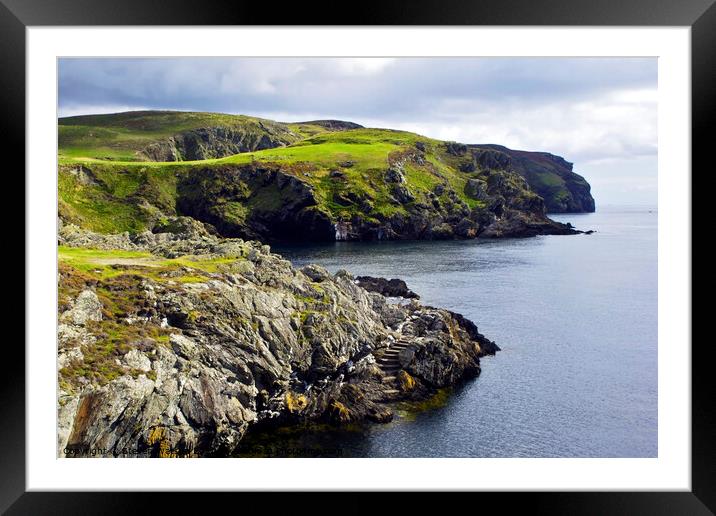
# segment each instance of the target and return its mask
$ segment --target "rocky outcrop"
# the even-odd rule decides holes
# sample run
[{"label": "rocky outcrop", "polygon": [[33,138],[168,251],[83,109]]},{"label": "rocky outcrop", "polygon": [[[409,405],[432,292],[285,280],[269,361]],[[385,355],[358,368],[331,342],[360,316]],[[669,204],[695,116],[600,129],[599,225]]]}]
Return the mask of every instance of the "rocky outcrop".
[{"label": "rocky outcrop", "polygon": [[[58,242],[70,248],[84,245],[107,251],[76,255],[72,261],[60,261],[59,291],[60,303],[59,349],[58,448],[59,456],[227,456],[254,426],[290,425],[314,420],[337,425],[364,420],[382,422],[392,419],[394,401],[424,397],[441,387],[473,377],[480,372],[480,357],[498,349],[463,317],[446,310],[424,306],[413,300],[405,305],[390,303],[383,295],[363,289],[347,271],[332,274],[315,264],[299,270],[260,243],[216,237],[193,219],[168,221],[165,232],[100,236],[63,223]],[[375,358],[398,341],[402,342],[399,388],[389,385]],[[91,260],[79,267],[77,259]]]},{"label": "rocky outcrop", "polygon": [[533,152],[514,150],[498,145],[469,145],[469,159],[465,160],[460,166],[463,171],[470,172],[477,170],[513,170],[526,179],[531,189],[544,199],[546,213],[595,212],[595,202],[590,192],[590,185],[584,178],[573,171],[573,164],[558,156],[544,152]]},{"label": "rocky outcrop", "polygon": [[348,219],[339,219],[320,208],[313,186],[276,164],[251,164],[247,165],[191,169],[178,183],[178,211],[214,226],[222,236],[264,240],[268,242],[354,240],[435,240],[476,238],[527,237],[542,234],[574,234],[579,232],[571,227],[551,220],[546,215],[542,199],[530,190],[525,180],[516,174],[504,171],[491,171],[476,179],[469,179],[465,188],[467,194],[484,203],[484,207],[472,209],[448,186],[439,185],[443,189],[433,195],[434,203],[418,202],[407,186],[404,174],[399,166],[390,166],[385,174],[385,181],[390,184],[395,203],[407,207],[407,213],[399,212],[388,216],[374,215],[369,200],[353,196],[342,201],[348,206],[357,204],[363,208]]},{"label": "rocky outcrop", "polygon": [[366,276],[358,276],[356,279],[356,284],[371,292],[376,292],[387,297],[400,297],[408,299],[419,299],[419,295],[409,289],[405,281],[395,278],[389,280],[385,278]]},{"label": "rocky outcrop", "polygon": [[[465,187],[466,194],[482,202],[483,206],[471,208],[448,186],[439,185],[431,195],[432,203],[417,202],[412,195],[408,198],[396,199],[396,203],[408,205],[406,213],[397,213],[387,217],[355,214],[348,220],[340,221],[340,232],[336,231],[341,240],[435,240],[484,238],[529,237],[539,235],[568,235],[582,232],[568,225],[551,220],[546,216],[543,199],[531,191],[523,178],[516,174],[504,171],[491,171],[477,179],[469,179]],[[398,173],[387,172],[393,180],[399,180]],[[396,183],[394,188],[407,189],[403,184]]]},{"label": "rocky outcrop", "polygon": [[178,184],[177,209],[181,213],[211,224],[223,235],[229,237],[238,237],[268,241],[327,241],[336,239],[336,230],[330,216],[320,209],[311,186],[292,175],[284,172],[279,167],[270,165],[248,165],[239,167],[231,166],[216,168],[199,168],[191,170]]},{"label": "rocky outcrop", "polygon": [[337,120],[312,120],[314,121],[299,122],[296,124],[301,125],[314,125],[322,127],[331,131],[342,131],[347,130],[358,129],[363,128],[363,126],[353,122]]},{"label": "rocky outcrop", "polygon": [[286,130],[279,130],[274,126],[265,125],[260,123],[260,131],[239,127],[208,127],[191,130],[151,144],[144,148],[140,153],[140,157],[147,160],[164,162],[179,161],[201,160],[224,157],[243,152],[248,152],[278,147],[291,143],[296,139]]}]

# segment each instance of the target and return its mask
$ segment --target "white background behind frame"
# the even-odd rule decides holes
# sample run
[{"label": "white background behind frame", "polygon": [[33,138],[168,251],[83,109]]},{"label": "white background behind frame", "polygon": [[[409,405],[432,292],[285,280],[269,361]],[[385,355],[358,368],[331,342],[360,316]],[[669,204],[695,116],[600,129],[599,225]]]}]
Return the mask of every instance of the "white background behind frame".
[{"label": "white background behind frame", "polygon": [[[326,28],[304,27],[253,27],[169,28],[107,28],[27,27],[27,96],[26,253],[28,265],[26,307],[26,426],[27,490],[262,490],[359,489],[382,490],[690,490],[691,482],[691,306],[691,176],[690,27],[588,27]],[[57,82],[57,57],[242,56],[319,56],[323,57],[462,56],[658,56],[658,292],[658,458],[643,459],[441,458],[430,459],[300,458],[182,459],[56,459],[56,358]]]}]

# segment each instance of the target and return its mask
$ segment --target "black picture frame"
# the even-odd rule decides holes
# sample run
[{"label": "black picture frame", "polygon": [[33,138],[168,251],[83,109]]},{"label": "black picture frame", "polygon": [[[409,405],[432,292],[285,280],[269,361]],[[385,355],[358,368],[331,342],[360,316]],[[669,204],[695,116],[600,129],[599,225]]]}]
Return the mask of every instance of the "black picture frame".
[{"label": "black picture frame", "polygon": [[[25,30],[27,26],[150,25],[472,25],[524,25],[691,26],[692,64],[692,170],[700,167],[705,175],[712,144],[707,134],[716,106],[716,0],[685,0],[668,2],[649,0],[489,0],[466,2],[446,0],[389,1],[340,5],[334,2],[282,3],[270,8],[264,3],[239,0],[192,2],[185,0],[0,0],[0,81],[3,147],[20,159],[14,171],[24,169],[25,129]],[[711,391],[710,342],[703,340],[692,345],[692,492],[480,493],[478,504],[498,503],[501,511],[520,508],[541,514],[713,514],[716,509],[716,456],[714,452],[716,420]],[[71,513],[76,514],[123,514],[149,508],[147,493],[56,493],[25,492],[25,354],[17,345],[13,351],[5,348],[4,362],[13,364],[1,373],[0,426],[1,459],[0,510],[13,514]],[[162,511],[187,510],[194,504],[207,510],[202,496],[168,493],[161,496]],[[241,509],[245,511],[266,504],[266,495],[241,494]],[[417,493],[401,502],[404,512],[421,508],[425,496]],[[351,497],[349,510],[372,510],[374,503]],[[686,352],[690,343],[685,342],[673,347]],[[17,177],[17,191],[24,191],[24,182]],[[293,503],[300,503],[306,498],[293,494]],[[213,504],[227,502],[223,496]]]}]

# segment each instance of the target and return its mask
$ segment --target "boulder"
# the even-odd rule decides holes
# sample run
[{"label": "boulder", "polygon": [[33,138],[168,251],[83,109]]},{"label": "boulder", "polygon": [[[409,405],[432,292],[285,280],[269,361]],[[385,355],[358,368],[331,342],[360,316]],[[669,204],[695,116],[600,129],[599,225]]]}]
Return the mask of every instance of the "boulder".
[{"label": "boulder", "polygon": [[488,195],[486,186],[485,182],[480,180],[474,179],[468,179],[465,186],[465,194],[474,199],[483,201],[488,199]]},{"label": "boulder", "polygon": [[393,186],[391,190],[391,194],[399,204],[406,204],[414,201],[415,197],[407,187],[401,184]]},{"label": "boulder", "polygon": [[385,181],[389,183],[393,183],[404,184],[406,181],[405,177],[401,169],[397,167],[391,167],[386,171],[385,176]]},{"label": "boulder", "polygon": [[61,316],[60,320],[68,322],[77,325],[83,326],[89,321],[102,321],[102,305],[94,291],[89,289],[81,292],[77,298],[72,308]]},{"label": "boulder", "polygon": [[419,299],[419,296],[408,288],[406,282],[400,279],[388,279],[379,277],[363,276],[358,276],[355,280],[356,284],[370,292],[376,292],[387,297],[400,297],[412,299]]}]

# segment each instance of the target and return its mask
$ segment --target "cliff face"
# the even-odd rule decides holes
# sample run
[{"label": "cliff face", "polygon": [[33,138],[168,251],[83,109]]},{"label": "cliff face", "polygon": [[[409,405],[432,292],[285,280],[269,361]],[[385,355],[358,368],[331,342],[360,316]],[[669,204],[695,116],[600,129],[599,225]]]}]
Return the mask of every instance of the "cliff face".
[{"label": "cliff face", "polygon": [[546,212],[594,211],[594,203],[585,180],[571,171],[571,164],[551,154],[514,151],[498,146],[477,146],[436,140],[403,131],[364,128],[356,124],[335,120],[320,120],[287,124],[243,116],[203,113],[139,112],[63,119],[60,127],[59,208],[63,218],[93,231],[110,232],[156,230],[169,217],[185,214],[212,225],[223,236],[278,241],[441,239],[488,237],[524,237],[542,234],[571,234],[577,231],[548,219]]},{"label": "cliff face", "polygon": [[317,421],[340,424],[365,420],[384,422],[392,419],[392,401],[422,398],[439,388],[479,374],[479,357],[499,350],[461,315],[417,303],[393,304],[380,294],[366,291],[345,271],[333,275],[314,265],[298,270],[259,243],[213,237],[194,219],[180,218],[168,222],[165,234],[98,235],[64,223],[60,230],[59,323],[59,419],[58,452],[60,456],[197,456],[230,454],[251,426]]},{"label": "cliff face", "polygon": [[[395,205],[404,209],[388,215],[374,212],[374,199],[357,193],[334,194],[333,199],[342,206],[354,208],[349,215],[333,213],[320,204],[321,192],[314,186],[290,174],[278,167],[255,165],[208,170],[200,169],[191,172],[179,184],[178,211],[214,225],[222,235],[274,241],[388,240],[411,239],[442,239],[513,236],[533,236],[537,234],[573,234],[572,229],[550,220],[545,216],[542,200],[531,192],[522,178],[509,172],[488,172],[483,179],[470,179],[465,186],[466,193],[481,202],[483,206],[471,208],[450,186],[439,185],[422,200],[412,193],[403,173],[403,165],[395,163],[385,174]],[[345,179],[334,172],[333,182],[340,183]],[[235,206],[243,207],[242,215],[236,215]]]},{"label": "cliff face", "polygon": [[177,191],[177,212],[211,224],[224,236],[258,239],[265,241],[317,241],[334,239],[334,225],[330,215],[320,209],[312,187],[308,184],[276,167],[259,165],[247,165],[242,167],[229,166],[214,168],[198,168],[190,171],[179,180]]},{"label": "cliff face", "polygon": [[558,156],[543,152],[533,152],[513,150],[497,145],[469,145],[470,152],[476,165],[496,169],[511,169],[518,173],[525,178],[531,189],[543,198],[547,213],[590,212],[595,212],[595,202],[590,192],[590,186],[584,178],[573,171],[573,164]]},{"label": "cliff face", "polygon": [[207,127],[188,131],[151,144],[142,149],[138,154],[145,160],[162,162],[203,160],[223,157],[240,153],[273,148],[289,144],[296,140],[295,136],[285,129],[267,126],[261,123],[259,131],[255,128]]},{"label": "cliff face", "polygon": [[481,169],[465,172],[446,167],[440,169],[433,164],[434,154],[412,148],[389,157],[385,165],[360,171],[352,161],[338,163],[326,170],[320,164],[271,162],[227,163],[158,169],[92,164],[60,168],[60,213],[66,220],[91,229],[103,231],[107,224],[115,223],[114,231],[123,230],[160,229],[167,216],[186,215],[210,224],[223,236],[276,241],[327,241],[338,240],[461,239],[481,237],[526,237],[542,234],[571,234],[577,231],[547,218],[542,198],[535,194],[521,176],[509,170]]}]

